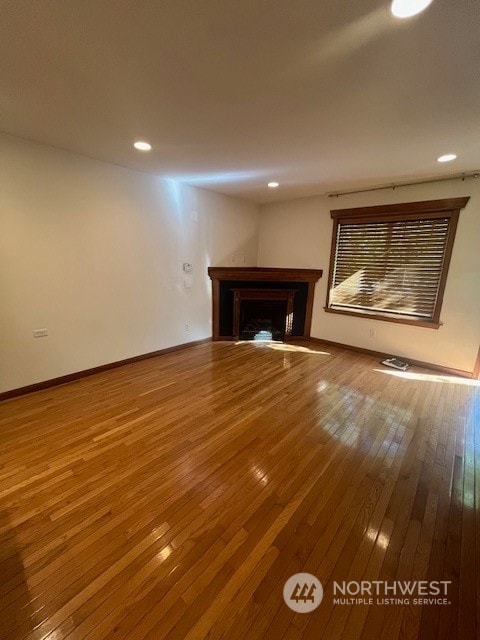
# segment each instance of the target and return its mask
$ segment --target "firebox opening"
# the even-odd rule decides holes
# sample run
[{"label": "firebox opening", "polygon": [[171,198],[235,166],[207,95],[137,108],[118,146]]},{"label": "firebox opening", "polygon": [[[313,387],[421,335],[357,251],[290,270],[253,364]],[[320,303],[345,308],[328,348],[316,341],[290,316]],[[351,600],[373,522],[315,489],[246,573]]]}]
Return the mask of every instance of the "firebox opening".
[{"label": "firebox opening", "polygon": [[287,322],[287,301],[283,300],[244,300],[241,302],[240,315],[240,328],[239,339],[244,340],[267,341],[278,341],[283,342],[285,338]]}]

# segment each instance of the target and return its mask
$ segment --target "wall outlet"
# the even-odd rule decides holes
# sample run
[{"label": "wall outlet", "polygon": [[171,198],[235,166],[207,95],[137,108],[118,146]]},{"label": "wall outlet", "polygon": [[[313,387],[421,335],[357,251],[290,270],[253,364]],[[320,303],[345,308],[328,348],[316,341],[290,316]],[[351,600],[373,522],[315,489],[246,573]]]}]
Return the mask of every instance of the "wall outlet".
[{"label": "wall outlet", "polygon": [[236,263],[236,257],[233,255],[231,258],[231,262],[232,264]]},{"label": "wall outlet", "polygon": [[190,279],[186,278],[184,280],[184,288],[186,289],[190,289],[192,286],[192,281]]},{"label": "wall outlet", "polygon": [[48,336],[48,330],[46,329],[36,329],[38,330],[33,330],[33,337],[36,338],[44,337]]},{"label": "wall outlet", "polygon": [[242,263],[244,263],[245,265],[246,261],[246,257],[244,253],[242,256]]},{"label": "wall outlet", "polygon": [[186,332],[190,331],[190,326],[188,322],[186,322],[185,325],[185,330]]},{"label": "wall outlet", "polygon": [[376,337],[376,330],[374,329],[370,329],[369,331],[369,335],[370,339],[374,340]]}]

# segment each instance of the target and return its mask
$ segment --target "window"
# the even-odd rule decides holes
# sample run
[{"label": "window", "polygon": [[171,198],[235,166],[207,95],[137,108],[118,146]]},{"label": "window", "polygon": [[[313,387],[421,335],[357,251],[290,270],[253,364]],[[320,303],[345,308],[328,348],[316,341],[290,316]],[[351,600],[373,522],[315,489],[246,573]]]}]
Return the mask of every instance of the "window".
[{"label": "window", "polygon": [[469,198],[450,199],[355,209],[334,210],[330,212],[334,222],[326,311],[356,315],[435,328],[440,327],[440,311],[455,234],[459,212],[467,203]]}]

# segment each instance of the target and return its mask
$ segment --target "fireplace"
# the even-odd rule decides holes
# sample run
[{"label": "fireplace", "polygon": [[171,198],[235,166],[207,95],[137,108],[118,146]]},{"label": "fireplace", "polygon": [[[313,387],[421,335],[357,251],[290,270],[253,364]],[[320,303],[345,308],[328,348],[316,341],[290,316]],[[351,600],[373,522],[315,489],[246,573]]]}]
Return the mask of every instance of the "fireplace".
[{"label": "fireplace", "polygon": [[309,338],[310,332],[315,284],[322,275],[322,270],[269,268],[252,267],[248,268],[210,267],[208,272],[212,282],[213,340],[268,339],[271,332],[273,340],[286,340],[297,337]]},{"label": "fireplace", "polygon": [[284,341],[286,337],[291,335],[293,327],[293,315],[295,290],[289,289],[255,289],[233,288],[234,299],[233,312],[233,337],[242,340],[267,340]]}]

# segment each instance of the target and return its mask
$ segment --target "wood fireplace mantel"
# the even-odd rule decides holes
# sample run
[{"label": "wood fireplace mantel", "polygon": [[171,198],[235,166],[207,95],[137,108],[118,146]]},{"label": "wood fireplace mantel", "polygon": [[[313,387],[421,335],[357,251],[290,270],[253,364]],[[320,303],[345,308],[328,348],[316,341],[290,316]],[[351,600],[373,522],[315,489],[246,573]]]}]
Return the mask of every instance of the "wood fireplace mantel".
[{"label": "wood fireplace mantel", "polygon": [[208,267],[208,274],[212,280],[236,280],[269,281],[290,281],[317,282],[322,276],[324,270],[308,269],[274,268],[252,267]]},{"label": "wood fireplace mantel", "polygon": [[213,332],[213,340],[229,340],[234,339],[234,335],[220,335],[220,281],[231,281],[276,283],[293,282],[307,283],[308,286],[303,337],[306,338],[310,337],[311,324],[315,284],[322,276],[323,271],[318,269],[265,268],[261,267],[209,267],[208,273],[212,281]]}]

